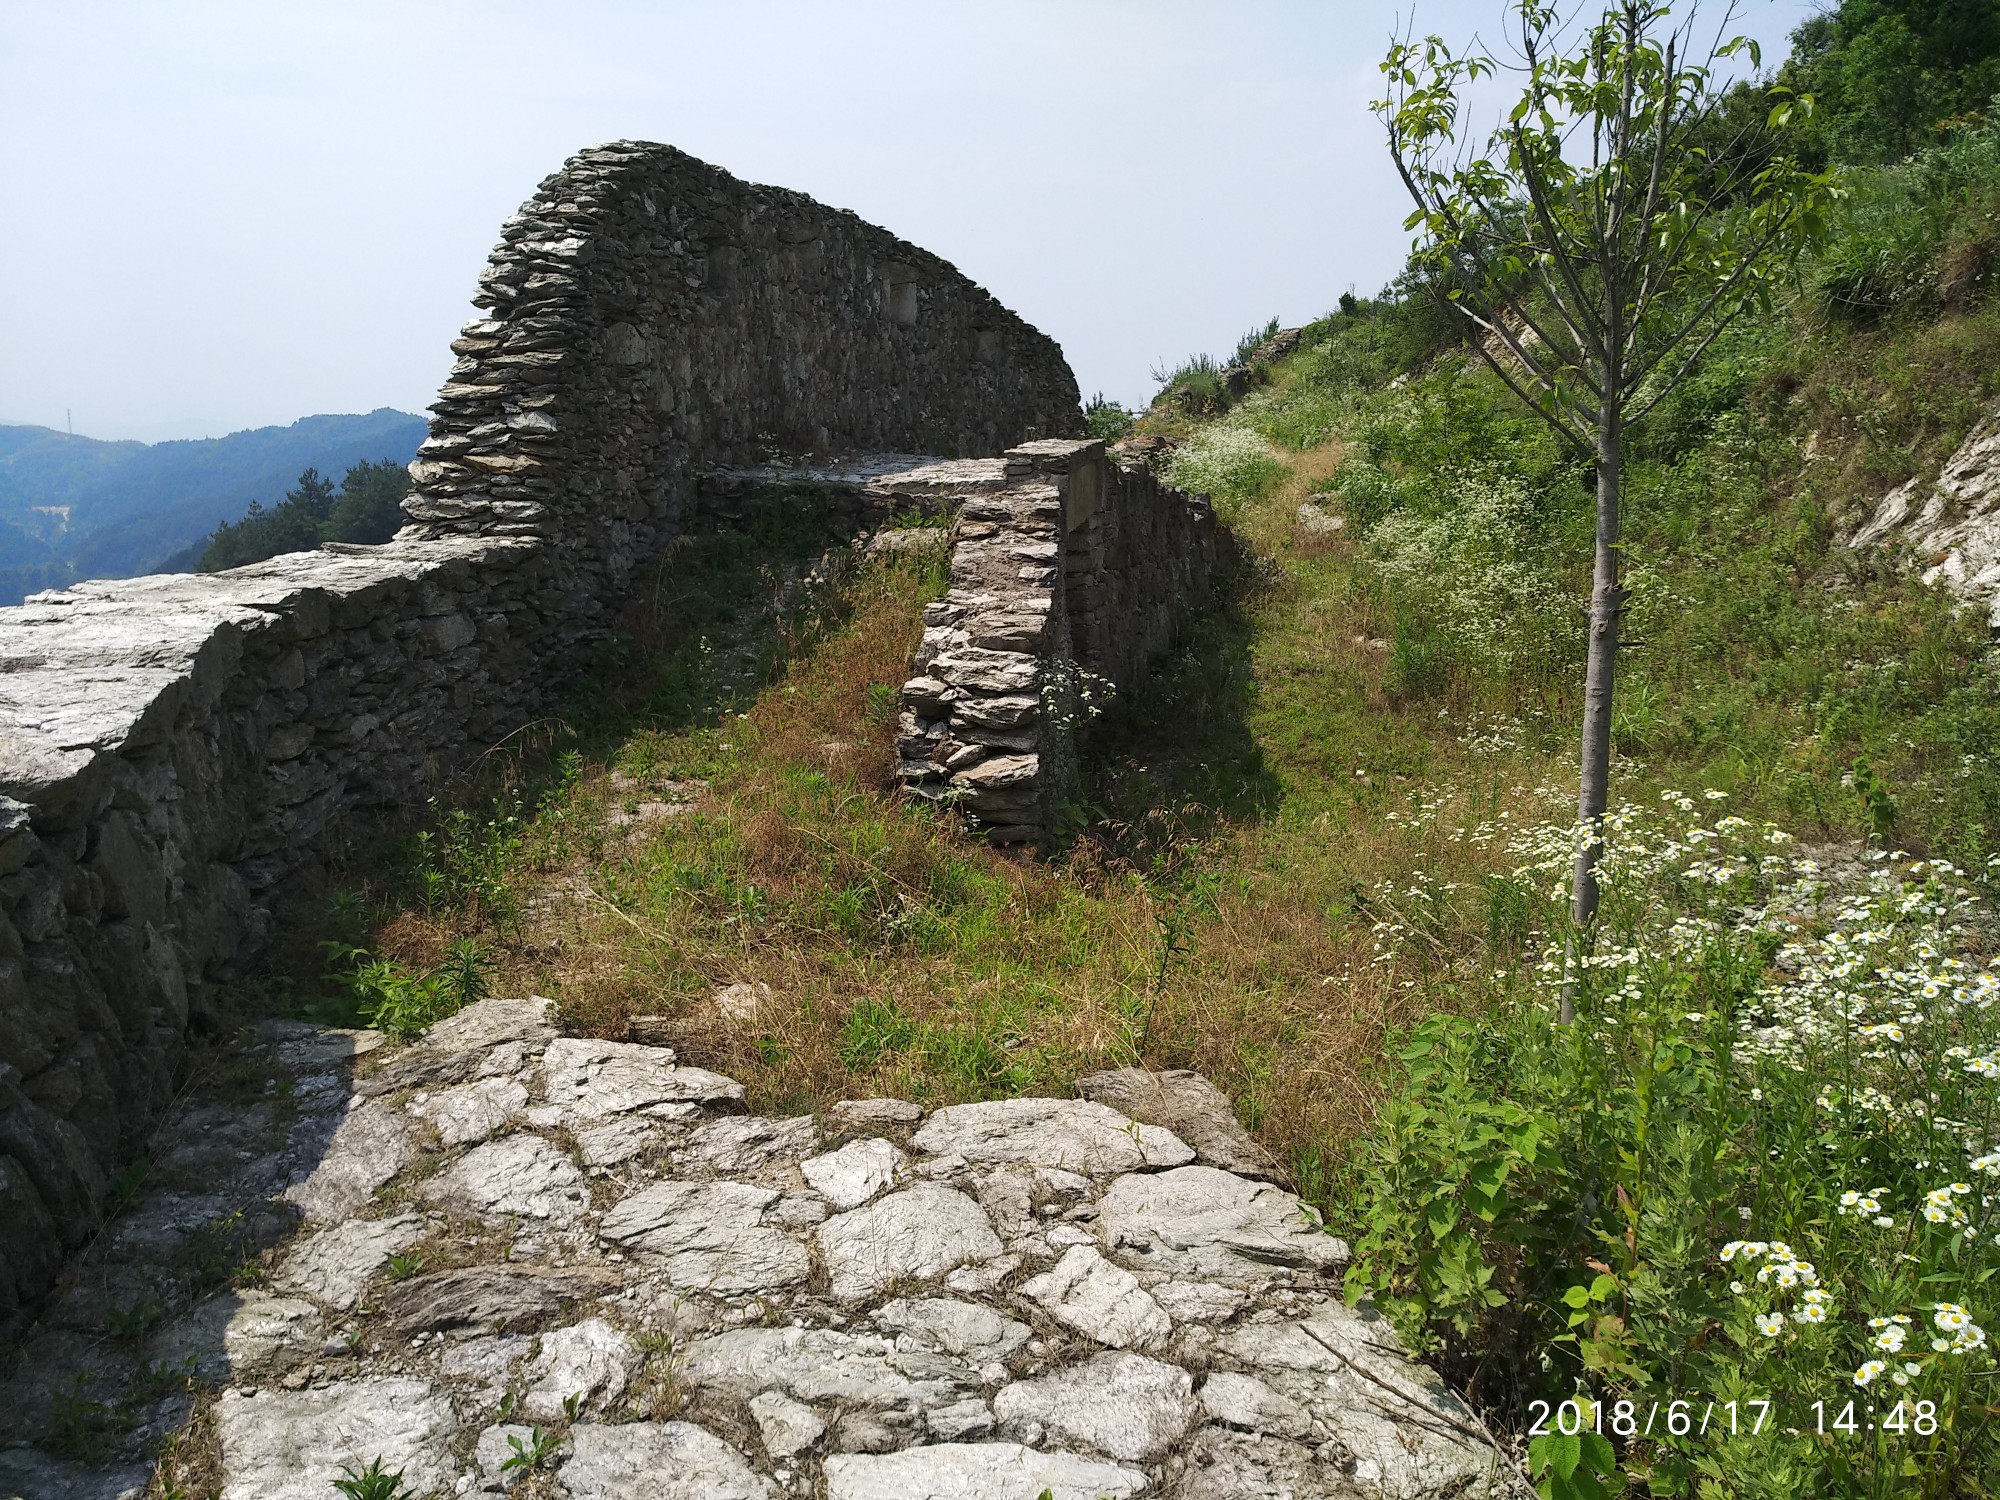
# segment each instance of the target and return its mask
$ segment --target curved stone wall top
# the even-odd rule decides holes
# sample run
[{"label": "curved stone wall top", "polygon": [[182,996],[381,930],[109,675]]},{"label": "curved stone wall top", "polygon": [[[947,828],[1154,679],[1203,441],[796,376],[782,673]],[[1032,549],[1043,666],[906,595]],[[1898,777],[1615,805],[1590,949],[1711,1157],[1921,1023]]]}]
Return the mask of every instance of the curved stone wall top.
[{"label": "curved stone wall top", "polygon": [[473,300],[492,314],[468,325],[453,347],[462,357],[439,396],[405,511],[427,533],[535,534],[549,540],[589,601],[619,596],[631,572],[680,527],[701,471],[783,454],[895,451],[983,457],[1029,437],[1081,433],[1078,387],[1058,347],[937,256],[796,192],[746,183],[666,145],[625,141],[579,151],[505,226]]}]

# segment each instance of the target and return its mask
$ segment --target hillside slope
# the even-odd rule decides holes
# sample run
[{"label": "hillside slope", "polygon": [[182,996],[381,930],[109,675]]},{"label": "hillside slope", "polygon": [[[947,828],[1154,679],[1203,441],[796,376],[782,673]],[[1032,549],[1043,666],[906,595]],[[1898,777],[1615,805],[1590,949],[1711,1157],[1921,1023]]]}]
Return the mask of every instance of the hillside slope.
[{"label": "hillside slope", "polygon": [[312,415],[286,426],[247,430],[221,438],[148,444],[100,441],[37,427],[0,427],[0,605],[16,603],[25,592],[85,578],[131,576],[168,567],[176,555],[203,541],[220,522],[238,520],[251,502],[276,503],[308,466],[336,476],[358,462],[386,459],[408,463],[426,430],[424,419],[385,407],[364,415]]}]

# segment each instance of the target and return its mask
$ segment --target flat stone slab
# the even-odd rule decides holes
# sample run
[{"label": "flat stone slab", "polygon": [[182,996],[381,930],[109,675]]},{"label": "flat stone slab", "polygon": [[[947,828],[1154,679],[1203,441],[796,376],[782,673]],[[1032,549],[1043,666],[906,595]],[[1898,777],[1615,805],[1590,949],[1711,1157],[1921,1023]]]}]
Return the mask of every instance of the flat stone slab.
[{"label": "flat stone slab", "polygon": [[604,1272],[501,1264],[472,1266],[416,1276],[391,1288],[384,1302],[392,1321],[404,1333],[461,1329],[496,1331],[531,1325],[553,1317],[565,1302],[607,1292],[617,1284]]},{"label": "flat stone slab", "polygon": [[835,1297],[843,1301],[862,1301],[900,1280],[930,1280],[966,1263],[999,1256],[1004,1248],[981,1206],[962,1193],[936,1184],[921,1183],[884,1197],[865,1207],[831,1218],[819,1227],[819,1244]]},{"label": "flat stone slab", "polygon": [[1133,1353],[1106,1353],[1046,1376],[1007,1385],[994,1398],[994,1414],[1006,1431],[1036,1427],[1119,1459],[1138,1461],[1157,1459],[1171,1450],[1199,1414],[1189,1373],[1180,1367]]},{"label": "flat stone slab", "polygon": [[345,1467],[358,1472],[377,1459],[386,1471],[401,1470],[412,1493],[451,1489],[457,1476],[448,1447],[458,1427],[448,1397],[428,1381],[400,1376],[351,1380],[322,1390],[245,1392],[225,1390],[214,1408],[223,1474],[221,1500],[327,1500]]},{"label": "flat stone slab", "polygon": [[936,1444],[883,1455],[843,1454],[825,1460],[826,1500],[1041,1500],[1045,1493],[1049,1500],[1124,1500],[1142,1493],[1150,1482],[1145,1472],[1060,1451],[1042,1452],[1013,1442],[965,1444]]},{"label": "flat stone slab", "polygon": [[1052,1316],[1101,1343],[1118,1348],[1151,1348],[1163,1342],[1171,1331],[1171,1320],[1132,1273],[1108,1261],[1089,1245],[1071,1246],[1052,1270],[1023,1284],[1021,1291],[1042,1305]]},{"label": "flat stone slab", "polygon": [[1126,1175],[1113,1182],[1100,1203],[1096,1230],[1107,1255],[1134,1269],[1166,1271],[1179,1278],[1230,1283],[1264,1283],[1293,1272],[1333,1275],[1347,1262],[1346,1243],[1326,1233],[1297,1197],[1269,1184],[1250,1181],[1213,1167],[1189,1166],[1162,1173]]},{"label": "flat stone slab", "polygon": [[888,1339],[851,1335],[834,1329],[740,1329],[696,1341],[688,1349],[682,1377],[692,1386],[745,1399],[761,1391],[778,1389],[801,1401],[850,1408],[891,1409],[912,1412],[957,1401],[980,1385],[979,1377],[963,1362],[938,1354],[900,1350]]},{"label": "flat stone slab", "polygon": [[570,1500],[772,1500],[777,1491],[733,1448],[700,1426],[686,1422],[613,1424],[579,1424],[570,1430],[569,1455],[561,1470],[561,1481]]},{"label": "flat stone slab", "polygon": [[795,1161],[815,1150],[819,1140],[817,1122],[810,1115],[784,1119],[773,1119],[746,1116],[710,1121],[696,1128],[675,1158],[684,1164],[697,1165],[718,1173],[751,1172],[776,1162]]},{"label": "flat stone slab", "polygon": [[600,1236],[637,1254],[659,1269],[670,1284],[683,1289],[721,1293],[756,1292],[797,1285],[811,1273],[806,1247],[779,1229],[766,1226],[765,1215],[780,1196],[771,1189],[730,1181],[706,1182],[669,1181],[649,1187],[623,1200],[604,1215],[599,1227]]},{"label": "flat stone slab", "polygon": [[851,1142],[835,1151],[803,1161],[800,1168],[807,1182],[823,1195],[836,1212],[857,1208],[893,1185],[906,1164],[905,1155],[887,1140],[877,1137]]},{"label": "flat stone slab", "polygon": [[703,1069],[677,1066],[672,1050],[635,1044],[560,1038],[550,1043],[543,1057],[542,1070],[547,1104],[581,1121],[669,1105],[741,1106],[746,1094],[741,1084]]},{"label": "flat stone slab", "polygon": [[326,1149],[305,1180],[286,1190],[284,1196],[298,1206],[310,1222],[335,1223],[349,1218],[372,1200],[374,1193],[408,1166],[414,1151],[413,1124],[401,1110],[380,1100],[369,1100],[348,1111],[336,1126]]},{"label": "flat stone slab", "polygon": [[434,1127],[442,1144],[448,1147],[477,1144],[510,1127],[528,1106],[529,1096],[525,1086],[510,1076],[484,1079],[417,1097],[407,1106],[410,1114]]},{"label": "flat stone slab", "polygon": [[352,1219],[316,1233],[297,1243],[281,1262],[272,1282],[280,1289],[298,1291],[335,1310],[344,1312],[355,1304],[364,1288],[390,1256],[404,1251],[424,1234],[424,1220],[416,1214],[403,1214],[380,1220]]},{"label": "flat stone slab", "polygon": [[948,1352],[975,1361],[1004,1360],[1031,1335],[1028,1326],[1005,1316],[982,1304],[947,1298],[898,1299],[883,1305],[874,1314],[877,1326],[907,1334]]},{"label": "flat stone slab", "polygon": [[1194,1150],[1170,1131],[1137,1122],[1107,1106],[1089,1101],[1021,1098],[947,1107],[933,1112],[912,1139],[918,1149],[938,1155],[957,1154],[970,1163],[1015,1163],[1100,1175],[1179,1166],[1194,1160]]},{"label": "flat stone slab", "polygon": [[1189,1070],[1151,1071],[1135,1067],[1098,1072],[1078,1079],[1077,1090],[1083,1098],[1102,1103],[1134,1119],[1171,1131],[1193,1148],[1199,1162],[1241,1175],[1275,1180],[1283,1175],[1275,1159],[1250,1136],[1236,1117],[1227,1095],[1200,1074]]},{"label": "flat stone slab", "polygon": [[555,1423],[566,1415],[565,1401],[575,1398],[584,1410],[614,1404],[637,1371],[641,1360],[639,1351],[624,1333],[598,1317],[542,1335],[538,1354],[525,1371],[527,1385],[520,1402],[520,1410],[531,1419]]},{"label": "flat stone slab", "polygon": [[583,1172],[553,1143],[535,1135],[511,1135],[476,1147],[425,1186],[426,1199],[492,1222],[512,1217],[571,1223],[580,1217],[590,1202]]}]

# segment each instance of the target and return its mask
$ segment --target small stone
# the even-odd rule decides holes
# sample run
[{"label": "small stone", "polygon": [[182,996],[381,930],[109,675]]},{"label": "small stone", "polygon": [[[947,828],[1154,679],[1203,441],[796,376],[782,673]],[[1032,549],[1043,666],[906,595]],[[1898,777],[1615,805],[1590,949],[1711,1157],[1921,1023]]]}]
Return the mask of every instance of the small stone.
[{"label": "small stone", "polygon": [[784,1119],[741,1117],[714,1120],[696,1129],[676,1158],[683,1163],[697,1163],[717,1172],[750,1172],[775,1161],[794,1160],[812,1151],[819,1141],[816,1121],[810,1115]]},{"label": "small stone", "polygon": [[1021,1255],[1009,1253],[981,1263],[962,1266],[947,1275],[945,1285],[950,1290],[965,1295],[984,1295],[992,1293],[1023,1264]]},{"label": "small stone", "polygon": [[481,1431],[475,1444],[474,1463],[487,1488],[503,1488],[514,1472],[505,1467],[517,1454],[531,1451],[533,1444],[533,1427],[526,1425],[508,1423],[489,1426]]},{"label": "small stone", "polygon": [[1066,1452],[1042,1452],[1011,1442],[933,1444],[880,1455],[849,1454],[829,1456],[824,1467],[827,1500],[1041,1500],[1045,1492],[1049,1500],[1131,1500],[1151,1483],[1146,1473]]},{"label": "small stone", "polygon": [[1136,1122],[1106,1106],[1088,1101],[1021,1098],[947,1107],[934,1112],[912,1139],[918,1149],[937,1155],[956,1154],[973,1163],[1017,1163],[1096,1175],[1178,1166],[1194,1159],[1194,1151],[1169,1131]]},{"label": "small stone", "polygon": [[991,1259],[1004,1249],[981,1208],[962,1192],[927,1182],[895,1192],[863,1208],[833,1217],[819,1227],[818,1238],[835,1297],[845,1302],[866,1299],[900,1279],[930,1280],[969,1261]]},{"label": "small stone", "polygon": [[1021,1291],[1042,1305],[1052,1316],[1104,1344],[1119,1348],[1152,1348],[1166,1339],[1172,1326],[1168,1316],[1131,1273],[1109,1262],[1091,1246],[1080,1245],[1069,1248],[1053,1269],[1022,1284]]},{"label": "small stone", "polygon": [[991,1434],[995,1425],[993,1414],[985,1402],[974,1397],[926,1412],[926,1423],[933,1436],[941,1441],[954,1442],[985,1437]]},{"label": "small stone", "polygon": [[767,1453],[774,1460],[783,1460],[811,1448],[825,1432],[825,1424],[810,1407],[779,1392],[767,1391],[752,1398],[748,1404]]},{"label": "small stone", "polygon": [[774,1490],[735,1449],[699,1426],[686,1422],[578,1425],[570,1430],[570,1453],[560,1473],[570,1500],[772,1500]]},{"label": "small stone", "polygon": [[625,1116],[574,1133],[579,1153],[586,1166],[607,1167],[619,1165],[640,1155],[660,1137],[658,1127],[644,1118]]},{"label": "small stone", "polygon": [[1030,1336],[1028,1327],[980,1304],[945,1298],[896,1299],[879,1308],[874,1317],[879,1326],[916,1336],[952,1354],[981,1362],[1005,1358]]},{"label": "small stone", "polygon": [[718,1013],[727,1020],[742,1023],[753,1022],[761,1008],[772,999],[772,988],[764,982],[738,982],[718,987],[714,992],[712,1000]]},{"label": "small stone", "polygon": [[519,1134],[478,1146],[425,1186],[427,1199],[489,1221],[514,1216],[568,1224],[581,1217],[590,1202],[584,1176],[571,1159],[543,1137]]},{"label": "small stone", "polygon": [[602,1319],[593,1318],[542,1336],[539,1353],[525,1371],[528,1386],[522,1397],[521,1408],[530,1417],[553,1422],[568,1414],[565,1402],[575,1396],[580,1408],[615,1403],[640,1365],[640,1353],[624,1334]]},{"label": "small stone", "polygon": [[839,1212],[857,1208],[894,1184],[896,1176],[905,1163],[904,1154],[888,1141],[878,1137],[848,1143],[832,1153],[810,1158],[800,1164],[806,1180]]},{"label": "small stone", "polygon": [[828,1130],[836,1134],[869,1131],[915,1125],[924,1116],[920,1106],[899,1100],[876,1098],[839,1101],[826,1110],[824,1117]]},{"label": "small stone", "polygon": [[1197,1414],[1190,1375],[1179,1367],[1131,1353],[1106,1353],[1050,1375],[1005,1386],[994,1398],[994,1416],[1011,1431],[1033,1423],[1120,1459],[1143,1460],[1161,1456],[1179,1441]]}]

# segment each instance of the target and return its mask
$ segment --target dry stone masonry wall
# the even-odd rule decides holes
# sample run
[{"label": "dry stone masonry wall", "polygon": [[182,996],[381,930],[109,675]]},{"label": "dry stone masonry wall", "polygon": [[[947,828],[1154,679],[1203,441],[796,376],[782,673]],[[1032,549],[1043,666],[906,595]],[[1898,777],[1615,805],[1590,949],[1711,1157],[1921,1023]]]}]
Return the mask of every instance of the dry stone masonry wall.
[{"label": "dry stone masonry wall", "polygon": [[441,776],[538,713],[616,618],[632,578],[678,531],[734,523],[710,475],[777,451],[997,453],[1022,439],[1081,430],[1076,385],[1056,346],[933,255],[796,193],[746,184],[666,146],[623,143],[580,152],[509,223],[479,286],[487,316],[466,327],[418,463],[407,528],[389,545],[292,555],[228,573],[88,583],[0,611],[0,1326],[34,1301],[99,1221],[109,1176],[138,1153],[170,1092],[183,1031],[209,1009],[211,986],[259,946],[286,880],[314,867],[347,819],[416,805]]},{"label": "dry stone masonry wall", "polygon": [[1109,696],[1131,689],[1207,597],[1218,554],[1218,531],[1208,499],[1162,485],[1142,460],[1108,455],[1100,442],[1046,439],[1011,448],[1001,459],[935,476],[937,488],[953,487],[957,513],[947,595],[927,608],[915,675],[902,688],[901,775],[910,794],[958,804],[1002,844],[1047,839],[1074,785],[1077,734]]},{"label": "dry stone masonry wall", "polygon": [[[133,1372],[194,1366],[214,1388],[211,1456],[222,1500],[324,1500],[334,1479],[378,1461],[420,1495],[533,1494],[567,1500],[1129,1500],[1469,1500],[1519,1492],[1478,1420],[1400,1345],[1384,1319],[1338,1294],[1347,1248],[1270,1171],[1220,1093],[1195,1074],[1121,1070],[1083,1080],[1088,1099],[1029,1098],[924,1109],[888,1098],[845,1101],[816,1116],[747,1115],[741,1086],[656,1047],[557,1037],[542,1000],[485,1000],[401,1050],[374,1036],[272,1024],[243,1067],[274,1085],[258,1107],[190,1117],[165,1145],[167,1164],[212,1153],[206,1195],[147,1195],[57,1301],[0,1401],[0,1493],[63,1500],[146,1494],[142,1443],[187,1421],[191,1397]],[[175,1303],[162,1266],[232,1201],[295,1202],[306,1220],[254,1288]],[[133,1427],[109,1465],[86,1470],[34,1446],[7,1447],[8,1430],[37,1432],[80,1373],[130,1403]],[[150,1295],[175,1311],[107,1366],[101,1304]]]}]

